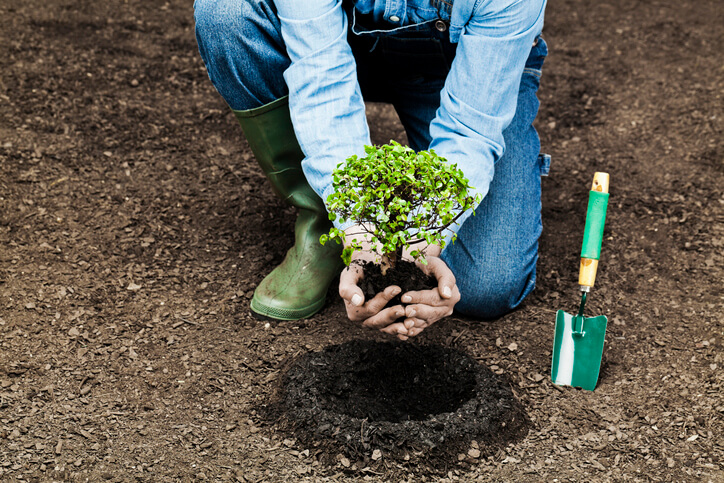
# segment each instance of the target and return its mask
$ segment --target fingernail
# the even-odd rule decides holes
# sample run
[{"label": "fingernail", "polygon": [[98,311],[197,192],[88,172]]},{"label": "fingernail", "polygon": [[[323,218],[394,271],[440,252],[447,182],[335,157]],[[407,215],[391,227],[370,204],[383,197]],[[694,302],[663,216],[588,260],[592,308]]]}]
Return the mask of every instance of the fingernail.
[{"label": "fingernail", "polygon": [[401,298],[402,302],[407,303],[411,302],[412,298],[410,297],[412,296],[406,295]]},{"label": "fingernail", "polygon": [[416,314],[416,310],[414,309],[410,309],[410,312],[409,317],[414,317]]},{"label": "fingernail", "polygon": [[446,286],[444,286],[442,290],[442,295],[445,297],[450,297],[451,295],[451,291],[450,287]]},{"label": "fingernail", "polygon": [[403,310],[398,310],[396,314],[398,318],[399,317],[403,317],[405,315],[405,311]]},{"label": "fingernail", "polygon": [[401,289],[399,288],[393,288],[391,292],[392,294],[392,296],[394,296],[398,295],[401,291]]},{"label": "fingernail", "polygon": [[352,305],[356,306],[360,306],[362,304],[363,300],[363,298],[358,294],[354,294],[351,300]]}]

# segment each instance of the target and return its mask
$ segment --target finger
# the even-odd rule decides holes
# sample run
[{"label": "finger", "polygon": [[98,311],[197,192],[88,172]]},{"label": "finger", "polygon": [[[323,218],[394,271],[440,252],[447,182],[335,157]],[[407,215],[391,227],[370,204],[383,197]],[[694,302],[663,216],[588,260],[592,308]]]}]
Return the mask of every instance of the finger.
[{"label": "finger", "polygon": [[381,331],[390,335],[402,335],[406,336],[408,332],[403,323],[397,322],[380,329]]},{"label": "finger", "polygon": [[413,337],[417,335],[423,331],[429,324],[422,320],[418,319],[413,319],[407,318],[404,322],[405,326],[407,329],[407,337]]},{"label": "finger", "polygon": [[374,297],[368,302],[361,307],[354,306],[345,300],[348,317],[355,322],[364,321],[376,315],[383,309],[390,300],[400,293],[401,289],[395,285],[388,287],[382,292]]},{"label": "finger", "polygon": [[416,304],[406,306],[406,317],[421,319],[426,321],[430,324],[450,315],[453,313],[453,307],[449,304],[434,307],[429,305]]},{"label": "finger", "polygon": [[398,334],[397,336],[399,340],[405,341],[408,340],[409,337],[401,334]]},{"label": "finger", "polygon": [[460,299],[460,293],[457,285],[452,287],[450,298],[441,298],[440,289],[425,290],[419,291],[411,291],[406,293],[401,297],[401,301],[406,304],[422,304],[432,306],[455,305]]},{"label": "finger", "polygon": [[406,317],[405,322],[404,322],[406,327],[408,327],[408,332],[409,330],[408,321],[411,322],[412,327],[424,329],[425,328],[432,324],[432,322],[430,322],[424,319],[413,317]]},{"label": "finger", "polygon": [[357,284],[362,277],[362,272],[357,265],[346,268],[340,275],[339,293],[342,298],[347,302],[356,307],[362,306],[364,302],[364,294]]},{"label": "finger", "polygon": [[372,313],[378,312],[384,308],[390,300],[401,292],[401,288],[393,285],[386,288],[382,292],[378,294],[374,297],[366,304],[366,308]]},{"label": "finger", "polygon": [[453,294],[453,289],[457,283],[454,275],[445,262],[441,259],[436,257],[434,258],[431,257],[428,263],[430,273],[435,276],[438,281],[438,290],[441,297],[445,299],[451,298]]},{"label": "finger", "polygon": [[[387,327],[394,323],[397,319],[404,316],[404,308],[400,305],[387,308],[366,319],[362,324],[364,327],[382,329]],[[404,328],[403,324],[400,325]]]},{"label": "finger", "polygon": [[411,318],[416,316],[417,315],[418,305],[408,305],[406,306],[405,307],[405,316]]},{"label": "finger", "polygon": [[423,304],[431,306],[437,306],[447,302],[441,298],[437,289],[430,290],[411,291],[404,294],[401,298],[401,302],[408,304]]}]

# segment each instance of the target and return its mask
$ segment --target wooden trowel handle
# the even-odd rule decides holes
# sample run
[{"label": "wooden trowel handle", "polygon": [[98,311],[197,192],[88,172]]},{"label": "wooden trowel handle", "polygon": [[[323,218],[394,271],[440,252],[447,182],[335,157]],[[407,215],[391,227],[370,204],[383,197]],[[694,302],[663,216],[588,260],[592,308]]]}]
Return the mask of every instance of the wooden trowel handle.
[{"label": "wooden trowel handle", "polygon": [[582,290],[587,292],[594,286],[600,253],[608,203],[609,177],[608,173],[595,172],[589,198],[581,255],[579,275],[579,284]]}]

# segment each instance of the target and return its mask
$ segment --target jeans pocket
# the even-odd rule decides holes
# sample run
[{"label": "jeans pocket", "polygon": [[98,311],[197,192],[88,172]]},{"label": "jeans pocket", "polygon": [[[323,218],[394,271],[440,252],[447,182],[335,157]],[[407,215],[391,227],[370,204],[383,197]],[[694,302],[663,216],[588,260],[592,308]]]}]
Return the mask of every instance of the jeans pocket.
[{"label": "jeans pocket", "polygon": [[548,48],[546,43],[542,36],[538,36],[535,40],[533,47],[532,47],[525,65],[524,74],[533,75],[539,79],[542,73],[542,69],[544,61],[548,54]]},{"label": "jeans pocket", "polygon": [[409,37],[405,38],[393,37],[382,38],[382,51],[385,58],[391,65],[396,66],[400,70],[410,70],[422,73],[442,75],[446,75],[450,67],[448,60],[446,58],[442,43],[440,40],[428,37],[424,38],[419,38]]}]

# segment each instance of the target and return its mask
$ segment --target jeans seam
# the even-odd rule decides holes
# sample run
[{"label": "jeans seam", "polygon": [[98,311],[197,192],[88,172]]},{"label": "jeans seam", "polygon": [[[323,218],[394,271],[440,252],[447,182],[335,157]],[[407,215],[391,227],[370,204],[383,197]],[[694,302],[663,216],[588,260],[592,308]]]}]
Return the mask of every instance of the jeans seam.
[{"label": "jeans seam", "polygon": [[[363,32],[355,29],[357,26],[355,17],[353,20],[350,29],[354,35],[361,36],[375,34],[387,34],[406,33],[408,32],[422,30],[420,27],[431,24],[437,20],[435,19],[405,26],[398,27],[391,29],[381,29],[367,30]],[[356,17],[355,13],[352,15]]]},{"label": "jeans seam", "polygon": [[542,71],[537,69],[531,68],[524,68],[523,74],[530,74],[540,79],[542,75]]}]

